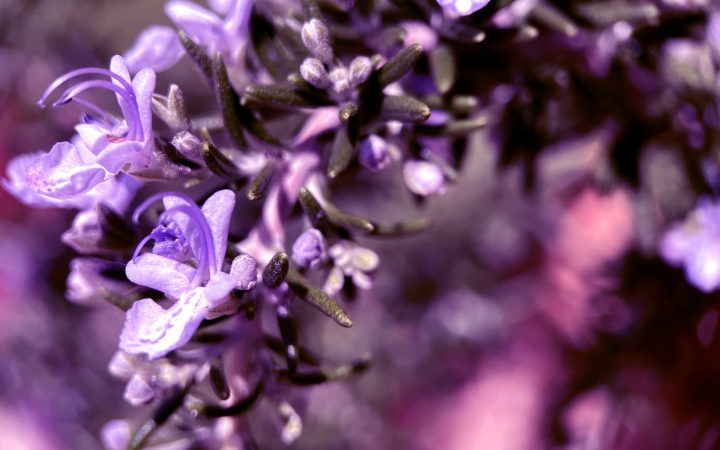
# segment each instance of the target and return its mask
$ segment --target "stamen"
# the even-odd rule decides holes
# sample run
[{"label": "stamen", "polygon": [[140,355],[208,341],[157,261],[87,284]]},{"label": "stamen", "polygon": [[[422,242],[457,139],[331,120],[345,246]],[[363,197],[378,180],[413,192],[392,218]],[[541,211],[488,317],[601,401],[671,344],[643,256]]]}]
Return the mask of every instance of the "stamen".
[{"label": "stamen", "polygon": [[46,98],[61,85],[73,78],[84,75],[95,74],[107,76],[119,82],[125,90],[129,92],[134,98],[134,91],[131,84],[121,76],[107,69],[97,68],[82,68],[84,69],[79,69],[69,72],[55,80],[45,91],[38,102],[39,107],[44,107]]},{"label": "stamen", "polygon": [[[110,90],[121,96],[130,106],[132,117],[127,119],[128,125],[128,138],[132,140],[142,140],[144,137],[142,128],[140,121],[138,107],[134,94],[125,90],[114,84],[108,81],[100,80],[89,80],[73,86],[64,92],[61,96],[52,106],[57,106],[65,104],[74,99],[74,97],[86,90],[93,88],[102,88]],[[137,139],[138,131],[140,139]]]},{"label": "stamen", "polygon": [[[200,252],[195,252],[198,259],[198,267],[196,273],[195,278],[201,277],[208,268],[210,276],[215,275],[217,264],[214,251],[215,245],[212,233],[205,217],[201,210],[193,200],[184,194],[175,192],[171,193],[158,193],[151,196],[138,206],[133,213],[132,220],[136,225],[139,221],[139,216],[151,205],[167,196],[181,198],[187,205],[180,205],[169,209],[164,212],[162,216],[166,216],[175,212],[180,212],[184,213],[198,226],[201,239]],[[192,281],[200,281],[195,279]]]},{"label": "stamen", "polygon": [[133,263],[135,263],[139,254],[139,253],[142,249],[151,239],[155,239],[155,237],[153,233],[152,233],[147,236],[141,240],[141,241],[136,248],[133,254],[132,259]]},{"label": "stamen", "polygon": [[80,98],[74,98],[73,101],[74,101],[88,109],[89,109],[99,116],[99,118],[88,114],[91,120],[83,120],[87,123],[92,123],[96,122],[100,120],[104,120],[109,127],[112,127],[118,123],[118,119],[108,113],[89,101],[84,100]]}]

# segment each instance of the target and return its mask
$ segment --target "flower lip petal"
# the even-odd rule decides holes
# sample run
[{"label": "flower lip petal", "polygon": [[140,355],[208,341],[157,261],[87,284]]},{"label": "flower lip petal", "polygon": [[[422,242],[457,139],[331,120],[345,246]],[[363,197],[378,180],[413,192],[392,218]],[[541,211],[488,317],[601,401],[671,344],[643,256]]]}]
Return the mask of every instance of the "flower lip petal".
[{"label": "flower lip petal", "polygon": [[150,359],[156,359],[165,355],[169,352],[181,347],[190,341],[195,331],[202,321],[208,308],[203,288],[196,288],[185,292],[173,306],[166,310],[151,299],[138,300],[127,312],[125,323],[120,338],[120,349],[133,354],[146,353]]},{"label": "flower lip petal", "polygon": [[54,145],[49,153],[40,155],[25,168],[26,182],[38,193],[52,198],[63,199],[69,199],[84,194],[110,176],[105,169],[97,164],[89,165],[83,164],[77,148],[69,142],[59,142]]},{"label": "flower lip petal", "polygon": [[191,281],[196,271],[196,269],[186,264],[158,255],[151,253],[146,253],[139,256],[136,261],[131,261],[126,264],[126,275],[130,281],[136,284],[144,286],[163,292],[169,297],[174,298],[178,298],[185,292],[192,288]]}]

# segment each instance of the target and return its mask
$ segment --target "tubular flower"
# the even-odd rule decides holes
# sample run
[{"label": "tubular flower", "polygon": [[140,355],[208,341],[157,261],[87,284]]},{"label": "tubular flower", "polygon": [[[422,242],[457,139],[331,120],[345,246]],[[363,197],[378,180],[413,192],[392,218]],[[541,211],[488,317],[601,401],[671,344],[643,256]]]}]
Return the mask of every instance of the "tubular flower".
[{"label": "tubular flower", "polygon": [[[160,357],[188,342],[202,320],[212,314],[211,310],[225,302],[229,293],[234,289],[251,289],[257,280],[254,260],[247,255],[240,255],[233,261],[229,274],[222,270],[227,244],[227,237],[231,214],[235,204],[235,194],[229,190],[221,190],[212,195],[201,208],[183,194],[176,193],[151,197],[136,210],[134,219],[151,204],[161,198],[166,210],[160,217],[159,224],[139,245],[132,260],[126,265],[126,275],[132,282],[161,291],[169,298],[178,300],[167,310],[148,298],[135,302],[127,314],[124,328],[120,338],[120,349],[132,354],[145,353],[152,359]],[[137,255],[151,239],[155,242],[151,252]]]},{"label": "tubular flower", "polygon": [[[18,156],[8,164],[9,180],[3,180],[4,187],[24,203],[42,206],[89,207],[97,196],[92,194],[93,190],[108,191],[100,186],[122,171],[133,173],[148,169],[152,163],[153,145],[151,99],[155,84],[155,73],[151,70],[143,70],[131,81],[123,59],[117,55],[112,59],[110,70],[98,68],[87,68],[75,70],[56,79],[47,89],[38,103],[43,107],[48,97],[64,83],[86,75],[107,76],[110,80],[92,79],[79,82],[66,89],[52,106],[61,106],[73,101],[86,107],[91,112],[84,115],[83,122],[75,127],[78,134],[71,142],[59,142],[47,153],[40,152]],[[123,118],[118,119],[94,104],[77,96],[83,92],[94,87],[115,92]]]}]

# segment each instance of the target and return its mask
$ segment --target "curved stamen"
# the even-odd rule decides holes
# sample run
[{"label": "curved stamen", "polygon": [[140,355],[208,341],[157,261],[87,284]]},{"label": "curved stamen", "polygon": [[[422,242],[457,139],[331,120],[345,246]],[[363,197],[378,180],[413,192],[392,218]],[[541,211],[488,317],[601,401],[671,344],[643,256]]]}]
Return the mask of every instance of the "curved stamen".
[{"label": "curved stamen", "polygon": [[95,74],[107,76],[119,82],[122,86],[124,88],[134,96],[134,90],[131,84],[124,78],[118,74],[107,69],[97,68],[82,68],[67,73],[56,79],[45,91],[38,102],[39,106],[44,107],[46,98],[61,85],[73,78],[84,75]]},{"label": "curved stamen", "polygon": [[186,202],[186,205],[180,205],[169,209],[164,212],[163,217],[175,211],[185,213],[199,228],[201,239],[201,249],[205,254],[196,254],[198,260],[198,270],[195,272],[197,277],[201,276],[209,264],[210,276],[216,272],[217,263],[215,255],[215,245],[212,233],[205,217],[201,210],[193,200],[185,194],[174,192],[172,193],[158,193],[149,197],[136,208],[132,216],[132,221],[137,224],[139,221],[139,216],[154,203],[161,200],[165,197],[176,197]]},{"label": "curved stamen", "polygon": [[139,254],[139,253],[150,240],[155,239],[154,233],[152,233],[147,236],[141,240],[141,241],[136,248],[133,254],[132,259],[133,263],[135,263]]},{"label": "curved stamen", "polygon": [[59,106],[65,104],[72,100],[76,96],[86,90],[93,88],[102,88],[110,90],[121,96],[130,106],[132,117],[126,119],[128,123],[128,139],[132,140],[136,140],[138,130],[140,134],[140,140],[144,138],[142,127],[140,121],[138,107],[134,94],[131,93],[108,81],[100,80],[90,80],[75,85],[67,89],[52,106]]},{"label": "curved stamen", "polygon": [[94,112],[102,119],[111,127],[117,124],[118,120],[113,116],[100,108],[94,104],[86,100],[81,99],[77,97],[72,99],[72,100],[90,110]]},{"label": "curved stamen", "polygon": [[201,277],[209,269],[208,274],[208,278],[213,276],[217,270],[217,263],[214,250],[215,248],[212,233],[205,217],[195,203],[187,205],[179,205],[165,211],[165,216],[177,212],[185,213],[199,228],[201,241],[200,246],[201,253],[197,255],[198,261],[198,266],[195,278]]}]

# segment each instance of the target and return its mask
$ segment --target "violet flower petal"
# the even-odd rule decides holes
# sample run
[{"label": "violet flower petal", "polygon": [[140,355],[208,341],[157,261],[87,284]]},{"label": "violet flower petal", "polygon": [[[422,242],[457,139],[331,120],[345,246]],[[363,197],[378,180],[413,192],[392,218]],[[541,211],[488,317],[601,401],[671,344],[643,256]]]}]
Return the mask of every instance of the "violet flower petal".
[{"label": "violet flower petal", "polygon": [[126,266],[126,275],[133,283],[155,289],[164,293],[171,298],[179,298],[187,291],[191,289],[191,281],[195,273],[196,269],[186,264],[158,255],[151,253],[146,253],[141,255],[134,261],[128,262]]},{"label": "violet flower petal", "polygon": [[235,193],[230,190],[226,189],[217,192],[207,199],[201,210],[207,221],[213,238],[216,266],[217,271],[221,270],[227,247],[227,238],[231,216],[235,205],[236,199]]},{"label": "violet flower petal", "polygon": [[76,197],[87,192],[101,182],[109,178],[112,175],[99,165],[88,165],[84,164],[76,147],[68,142],[60,142],[55,144],[47,154],[37,154],[33,161],[26,166],[26,183],[39,194],[58,199],[66,199]]},{"label": "violet flower petal", "polygon": [[41,152],[22,154],[10,160],[7,166],[7,178],[0,180],[2,187],[22,203],[29,206],[42,207],[85,208],[90,207],[94,202],[94,198],[89,194],[81,195],[77,197],[65,199],[52,198],[41,194],[32,186],[28,184],[27,175],[27,168],[46,153]]},{"label": "violet flower petal", "polygon": [[169,352],[183,346],[189,341],[206,314],[208,307],[203,288],[197,288],[185,292],[171,308],[165,310],[151,299],[138,300],[127,312],[124,326],[120,338],[120,349],[133,354],[146,353],[150,359],[156,359],[165,355]]},{"label": "violet flower petal", "polygon": [[236,282],[235,278],[229,274],[222,272],[217,272],[208,282],[205,287],[204,295],[207,300],[207,304],[209,308],[215,307],[223,303],[230,292],[235,288]]},{"label": "violet flower petal", "polygon": [[125,61],[129,69],[132,73],[136,73],[145,67],[156,71],[163,71],[175,65],[185,53],[184,49],[175,30],[169,27],[163,26],[151,26],[142,32],[134,43],[133,47],[126,52],[124,56]]},{"label": "violet flower petal", "polygon": [[165,7],[165,13],[178,27],[186,33],[194,40],[202,45],[210,45],[218,41],[222,36],[222,30],[223,22],[216,14],[194,3],[182,0],[175,0],[167,3]]},{"label": "violet flower petal", "polygon": [[222,15],[227,14],[230,10],[235,4],[237,0],[208,0],[208,3],[214,12]]},{"label": "violet flower petal", "polygon": [[[109,67],[110,71],[118,75],[128,82],[128,84],[131,84],[131,80],[128,68],[123,58],[118,55],[116,55],[111,58],[110,66]],[[128,118],[133,116],[133,110],[135,106],[128,103],[125,98],[116,93],[117,101],[121,109],[123,117]],[[111,82],[122,89],[126,89],[121,82],[113,78]]]},{"label": "violet flower petal", "polygon": [[135,93],[140,120],[143,133],[143,140],[147,142],[152,142],[152,96],[154,92],[156,80],[156,76],[154,71],[150,69],[143,69],[135,76],[132,82],[133,89]]}]

